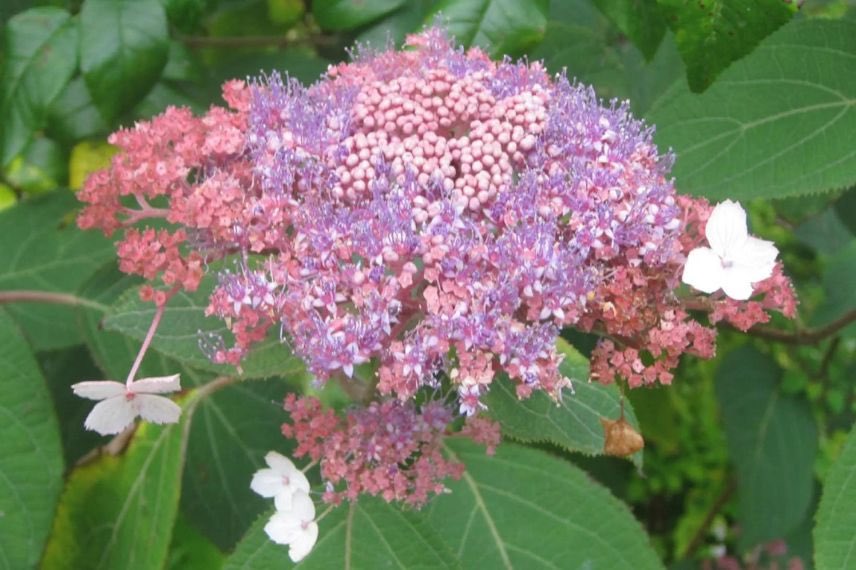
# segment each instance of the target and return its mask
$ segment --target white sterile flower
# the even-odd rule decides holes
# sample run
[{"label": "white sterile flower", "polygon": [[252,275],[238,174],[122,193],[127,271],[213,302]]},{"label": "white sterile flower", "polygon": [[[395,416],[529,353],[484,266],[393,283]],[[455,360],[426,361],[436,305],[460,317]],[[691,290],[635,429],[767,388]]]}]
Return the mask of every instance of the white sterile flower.
[{"label": "white sterile flower", "polygon": [[772,275],[778,251],[772,243],[749,235],[747,227],[746,213],[739,203],[727,200],[715,207],[708,220],[705,233],[711,247],[701,247],[693,249],[689,254],[683,272],[682,281],[705,293],[709,294],[721,289],[729,297],[736,300],[747,300],[752,294],[752,284],[762,281]]},{"label": "white sterile flower", "polygon": [[289,557],[295,562],[302,560],[312,549],[317,539],[319,530],[315,518],[315,508],[313,503],[306,492],[299,490],[293,494],[291,508],[286,510],[277,510],[265,526],[264,530],[271,540],[279,544],[289,545]]},{"label": "white sterile flower", "polygon": [[180,390],[179,374],[166,377],[155,377],[138,380],[128,385],[113,381],[85,381],[72,385],[73,392],[80,397],[99,401],[87,417],[84,424],[86,429],[93,430],[103,435],[118,434],[132,424],[137,416],[151,422],[161,424],[178,422],[182,408],[166,397],[155,395]]},{"label": "white sterile flower", "polygon": [[286,510],[290,508],[294,492],[301,491],[308,494],[310,487],[309,482],[303,473],[286,457],[272,450],[264,457],[269,468],[259,470],[254,475],[250,486],[253,491],[264,497],[274,497],[277,510]]}]

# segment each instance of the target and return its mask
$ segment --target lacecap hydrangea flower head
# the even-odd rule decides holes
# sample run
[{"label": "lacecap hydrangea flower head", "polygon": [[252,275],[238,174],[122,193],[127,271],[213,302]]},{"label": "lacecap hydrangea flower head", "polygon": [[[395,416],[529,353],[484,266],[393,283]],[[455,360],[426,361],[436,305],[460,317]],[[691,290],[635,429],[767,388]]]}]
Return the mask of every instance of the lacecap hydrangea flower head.
[{"label": "lacecap hydrangea flower head", "polygon": [[[766,270],[728,278],[734,249],[720,240],[706,248],[704,229],[718,218],[706,201],[677,196],[669,172],[673,156],[660,153],[652,141],[652,129],[632,116],[626,103],[602,103],[591,88],[548,73],[538,62],[491,61],[480,49],[459,49],[440,28],[432,28],[409,38],[401,51],[358,49],[352,62],[332,66],[318,82],[308,87],[278,74],[223,86],[229,109],[214,107],[200,119],[179,108],[111,136],[121,151],[110,168],[91,177],[79,197],[87,203],[79,225],[123,232],[118,252],[122,269],[152,281],[142,294],[162,307],[179,289],[194,290],[214,260],[225,259],[231,264],[219,272],[206,314],[225,320],[233,339],[203,339],[212,360],[238,365],[253,345],[275,333],[300,357],[319,384],[336,379],[363,405],[343,417],[310,398],[289,397],[285,405],[292,418],[282,431],[299,442],[295,455],[319,462],[326,489],[322,499],[335,503],[369,493],[419,506],[442,488],[443,477],[459,475],[461,467],[446,460],[439,449],[457,413],[470,417],[465,433],[492,446],[498,440],[497,426],[480,416],[484,395],[500,375],[511,378],[521,399],[540,389],[558,400],[571,384],[558,370],[557,335],[568,326],[603,337],[592,355],[592,378],[606,383],[621,377],[631,386],[669,381],[681,353],[713,356],[716,320],[726,320],[743,329],[768,319],[768,308],[793,314],[796,301],[772,249],[763,251]],[[314,516],[301,496],[299,514],[288,509],[273,527],[280,542],[296,541],[296,553],[306,553]],[[140,227],[153,218],[165,219],[173,229]],[[691,258],[690,288],[680,285],[688,254]],[[450,397],[417,399],[425,391]]]}]

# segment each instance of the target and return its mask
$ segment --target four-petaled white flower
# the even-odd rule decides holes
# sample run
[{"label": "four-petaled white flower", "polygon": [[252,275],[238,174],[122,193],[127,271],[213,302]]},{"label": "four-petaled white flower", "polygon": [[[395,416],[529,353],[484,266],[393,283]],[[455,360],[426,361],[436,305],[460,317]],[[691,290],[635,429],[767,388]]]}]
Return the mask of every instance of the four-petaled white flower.
[{"label": "four-petaled white flower", "polygon": [[291,460],[275,451],[271,451],[264,457],[269,468],[259,470],[254,475],[250,486],[252,490],[263,497],[274,498],[277,510],[286,510],[291,508],[292,498],[295,492],[300,491],[308,493],[310,489],[309,482],[303,473],[295,467]]},{"label": "four-petaled white flower", "polygon": [[715,207],[708,220],[705,232],[710,247],[698,247],[689,252],[683,273],[682,281],[703,292],[709,294],[722,289],[727,296],[736,300],[747,300],[752,295],[753,289],[752,284],[766,279],[772,275],[778,251],[772,243],[749,235],[747,227],[746,213],[739,203],[726,200]]},{"label": "four-petaled white flower", "polygon": [[178,422],[182,408],[166,397],[155,395],[180,390],[179,374],[167,377],[155,377],[138,380],[128,385],[114,381],[85,381],[72,385],[73,393],[84,398],[99,401],[87,417],[84,424],[86,429],[93,430],[103,435],[119,434],[135,421],[137,415],[150,422],[161,424]]},{"label": "four-petaled white flower", "polygon": [[319,530],[315,518],[315,509],[314,504],[305,491],[298,490],[293,493],[290,508],[285,510],[277,510],[264,527],[266,534],[276,543],[289,545],[289,556],[294,562],[298,562],[308,555],[317,540]]}]

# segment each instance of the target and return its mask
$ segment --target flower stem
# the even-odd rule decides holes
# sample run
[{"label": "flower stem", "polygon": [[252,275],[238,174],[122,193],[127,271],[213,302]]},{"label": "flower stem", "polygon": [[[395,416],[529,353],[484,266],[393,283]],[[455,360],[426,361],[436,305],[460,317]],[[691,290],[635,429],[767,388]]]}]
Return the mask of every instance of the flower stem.
[{"label": "flower stem", "polygon": [[162,304],[157,306],[155,313],[149,328],[130,371],[126,379],[126,386],[130,386],[133,381],[158,327],[162,317],[165,311],[166,305],[170,297],[175,293],[177,289],[173,289],[167,295],[166,301]]},{"label": "flower stem", "polygon": [[9,290],[7,291],[0,291],[0,305],[21,302],[31,302],[55,304],[60,304],[84,307],[104,312],[108,310],[107,306],[100,303],[70,294],[54,292],[29,290]]},{"label": "flower stem", "polygon": [[318,516],[317,516],[315,520],[316,524],[320,522],[325,516],[333,510],[334,506],[332,505],[328,505],[326,509]]},{"label": "flower stem", "polygon": [[747,334],[765,339],[792,345],[796,345],[815,344],[829,337],[834,335],[847,326],[856,321],[856,308],[846,313],[837,319],[821,327],[805,329],[793,331],[786,331],[769,327],[759,326],[753,327],[748,330]]}]

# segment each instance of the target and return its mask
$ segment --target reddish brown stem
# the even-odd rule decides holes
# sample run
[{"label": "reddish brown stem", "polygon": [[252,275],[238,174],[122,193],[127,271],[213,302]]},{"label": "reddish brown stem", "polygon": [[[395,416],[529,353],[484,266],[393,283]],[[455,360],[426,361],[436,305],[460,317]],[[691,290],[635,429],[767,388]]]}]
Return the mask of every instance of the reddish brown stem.
[{"label": "reddish brown stem", "polygon": [[796,345],[815,344],[829,337],[833,336],[848,325],[856,321],[856,310],[851,310],[835,320],[821,327],[812,328],[793,331],[786,331],[769,327],[761,326],[757,326],[748,330],[747,333],[753,336],[786,344]]}]

